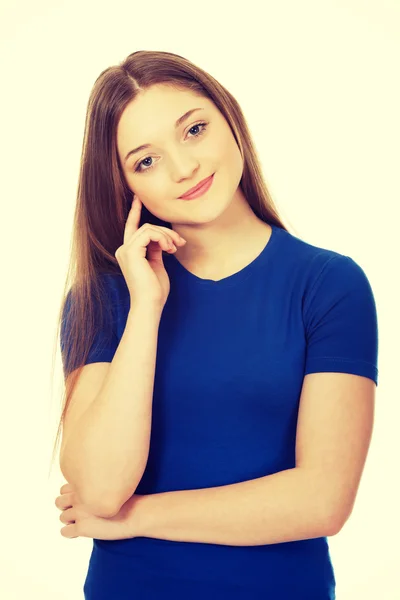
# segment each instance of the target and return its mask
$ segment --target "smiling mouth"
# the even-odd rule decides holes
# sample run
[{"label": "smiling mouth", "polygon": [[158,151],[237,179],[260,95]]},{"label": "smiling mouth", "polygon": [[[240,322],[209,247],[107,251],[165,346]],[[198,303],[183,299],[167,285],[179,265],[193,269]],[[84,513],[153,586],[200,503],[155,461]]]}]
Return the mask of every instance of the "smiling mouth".
[{"label": "smiling mouth", "polygon": [[211,185],[213,181],[213,178],[215,174],[214,174],[209,177],[205,179],[196,186],[187,192],[183,195],[178,198],[181,199],[189,199],[198,195],[200,195],[204,193]]}]

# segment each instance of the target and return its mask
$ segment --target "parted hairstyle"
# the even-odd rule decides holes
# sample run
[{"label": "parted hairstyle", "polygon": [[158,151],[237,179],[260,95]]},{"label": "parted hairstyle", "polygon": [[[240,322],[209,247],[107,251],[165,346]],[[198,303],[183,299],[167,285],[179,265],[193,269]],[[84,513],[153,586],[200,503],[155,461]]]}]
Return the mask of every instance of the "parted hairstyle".
[{"label": "parted hairstyle", "polygon": [[[94,315],[97,306],[96,323],[103,322],[106,305],[102,273],[122,273],[114,254],[123,242],[125,224],[130,210],[133,195],[125,179],[117,150],[117,127],[122,113],[138,94],[154,85],[163,84],[178,90],[189,90],[196,95],[210,99],[228,122],[244,160],[243,172],[240,185],[244,195],[254,212],[260,219],[288,231],[278,213],[263,177],[259,160],[246,120],[238,103],[229,91],[209,74],[185,58],[169,52],[144,50],[132,53],[118,65],[109,67],[101,73],[94,83],[87,106],[76,201],[70,249],[70,257],[58,319],[52,366],[53,378],[56,352],[61,329],[68,349],[68,362],[63,358],[64,379],[61,414],[54,444],[51,465],[53,464],[69,402],[81,370],[84,365],[96,331]],[[143,204],[139,226],[148,223],[171,228],[171,224],[156,217]],[[110,326],[110,306],[103,327]],[[68,328],[65,318],[68,305]]]}]

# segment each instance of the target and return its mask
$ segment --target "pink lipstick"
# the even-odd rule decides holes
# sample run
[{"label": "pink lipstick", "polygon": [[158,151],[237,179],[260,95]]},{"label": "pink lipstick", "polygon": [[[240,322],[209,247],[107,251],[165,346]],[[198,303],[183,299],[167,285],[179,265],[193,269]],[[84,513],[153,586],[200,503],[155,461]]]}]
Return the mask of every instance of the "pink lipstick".
[{"label": "pink lipstick", "polygon": [[213,182],[214,174],[201,182],[196,186],[190,190],[185,194],[179,197],[179,199],[189,200],[194,199],[203,195],[211,186]]}]

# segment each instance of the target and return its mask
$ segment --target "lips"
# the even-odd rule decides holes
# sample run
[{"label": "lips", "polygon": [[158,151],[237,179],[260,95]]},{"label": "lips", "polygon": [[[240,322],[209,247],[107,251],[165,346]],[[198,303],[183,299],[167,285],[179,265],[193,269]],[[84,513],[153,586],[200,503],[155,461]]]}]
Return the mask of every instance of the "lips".
[{"label": "lips", "polygon": [[180,198],[185,198],[190,195],[197,191],[210,181],[213,176],[214,175],[212,175],[207,178],[203,180],[198,184],[194,187],[187,191],[186,193],[179,197]]}]

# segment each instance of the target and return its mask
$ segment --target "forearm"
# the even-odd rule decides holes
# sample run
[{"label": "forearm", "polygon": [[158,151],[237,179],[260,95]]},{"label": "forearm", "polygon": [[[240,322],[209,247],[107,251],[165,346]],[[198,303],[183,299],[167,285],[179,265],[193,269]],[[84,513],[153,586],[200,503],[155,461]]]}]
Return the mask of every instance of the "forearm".
[{"label": "forearm", "polygon": [[328,513],[321,484],[314,474],[299,468],[294,468],[256,479],[224,486],[210,488],[167,492],[140,497],[128,517],[128,527],[135,528],[135,519],[140,523],[140,536],[164,539],[174,541],[194,542],[244,546],[263,545],[315,538],[332,535],[332,527],[328,520]]},{"label": "forearm", "polygon": [[152,410],[152,402],[160,311],[151,306],[132,305],[123,335],[109,368],[105,381],[99,394],[79,419],[66,442],[65,448],[61,458],[61,469],[67,481],[71,482],[87,505],[95,512],[112,510],[118,503],[122,504],[133,494],[146,466],[149,451]]}]

